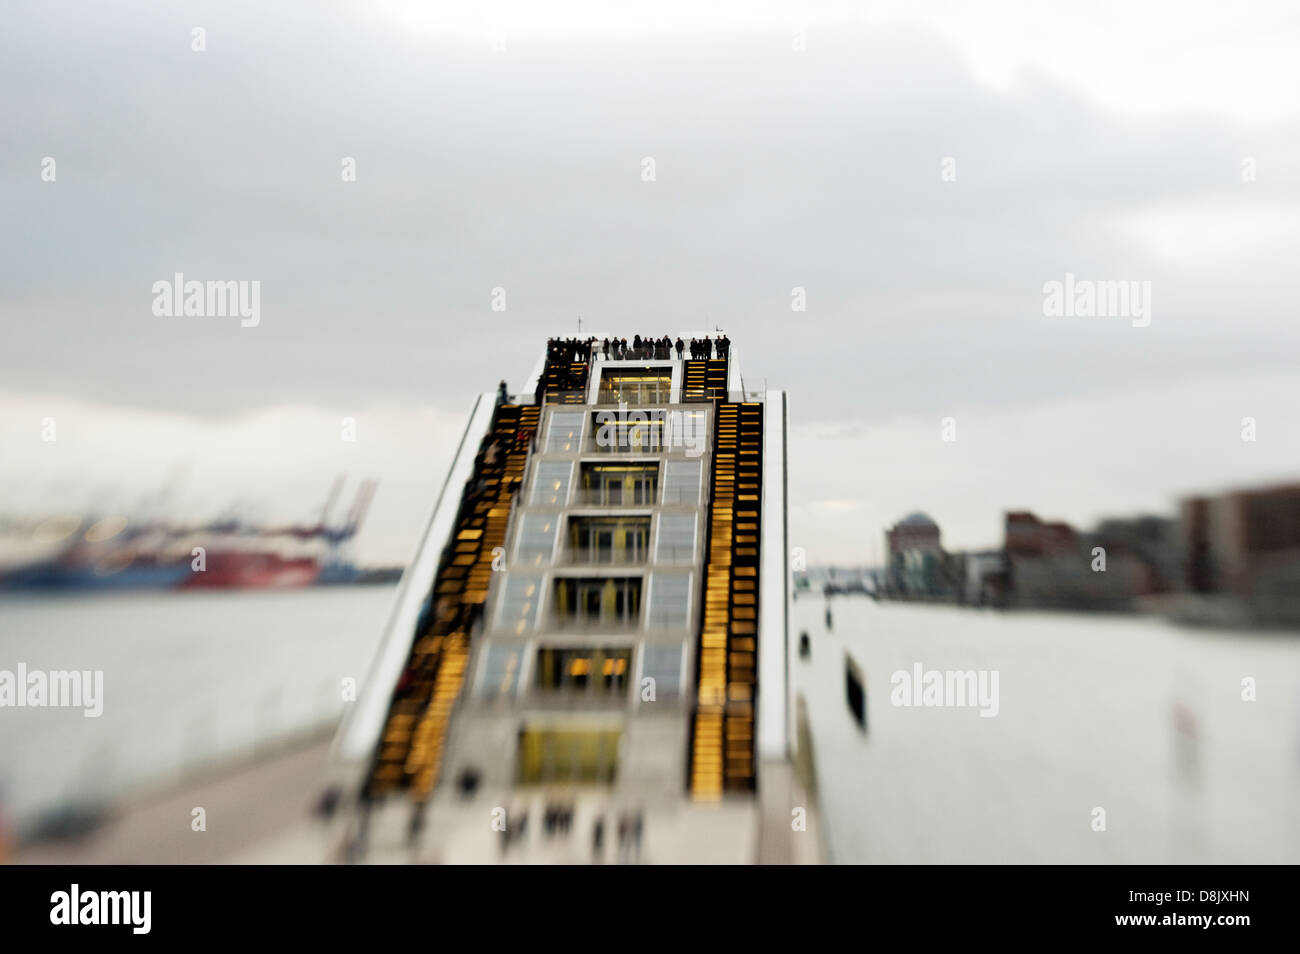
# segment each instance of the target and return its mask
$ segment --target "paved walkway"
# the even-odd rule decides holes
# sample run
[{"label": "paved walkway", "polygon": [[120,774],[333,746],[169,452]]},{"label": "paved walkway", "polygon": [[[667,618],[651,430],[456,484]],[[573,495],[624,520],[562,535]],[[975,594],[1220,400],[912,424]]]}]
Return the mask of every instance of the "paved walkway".
[{"label": "paved walkway", "polygon": [[[241,766],[183,783],[171,789],[133,799],[119,806],[111,819],[90,835],[75,841],[42,843],[18,849],[8,861],[19,864],[133,864],[220,863],[232,861],[319,862],[324,843],[316,823],[310,820],[311,807],[320,794],[321,779],[329,747],[329,737],[316,736],[260,757]],[[191,827],[195,806],[206,810],[206,831],[194,831]],[[285,835],[309,826],[317,831],[316,837],[286,842]]]}]

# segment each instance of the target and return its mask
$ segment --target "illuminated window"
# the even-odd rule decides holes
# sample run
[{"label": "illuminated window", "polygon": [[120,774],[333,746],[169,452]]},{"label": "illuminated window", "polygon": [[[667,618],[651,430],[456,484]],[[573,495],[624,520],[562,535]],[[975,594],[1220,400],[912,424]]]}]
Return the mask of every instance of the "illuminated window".
[{"label": "illuminated window", "polygon": [[607,506],[636,505],[653,505],[656,501],[659,467],[658,463],[636,464],[603,464],[586,462],[581,465],[582,502]]},{"label": "illuminated window", "polygon": [[517,754],[517,777],[520,784],[534,784],[558,782],[612,783],[616,778],[621,731],[617,729],[565,728],[541,728],[523,727],[519,734]]},{"label": "illuminated window", "polygon": [[554,609],[556,624],[562,627],[624,627],[637,625],[640,620],[642,581],[640,577],[612,577],[604,578],[572,577],[560,577],[555,580]]},{"label": "illuminated window", "polygon": [[648,515],[632,517],[599,517],[577,516],[569,518],[568,557],[572,562],[586,564],[627,564],[644,562],[648,557],[651,519]]},{"label": "illuminated window", "polygon": [[627,648],[592,647],[570,648],[545,648],[538,649],[535,684],[539,689],[550,690],[584,691],[617,694],[626,690],[630,677],[632,650]]},{"label": "illuminated window", "polygon": [[667,367],[653,368],[603,368],[600,382],[599,403],[625,403],[629,405],[660,404],[668,403],[671,393],[672,369]]}]

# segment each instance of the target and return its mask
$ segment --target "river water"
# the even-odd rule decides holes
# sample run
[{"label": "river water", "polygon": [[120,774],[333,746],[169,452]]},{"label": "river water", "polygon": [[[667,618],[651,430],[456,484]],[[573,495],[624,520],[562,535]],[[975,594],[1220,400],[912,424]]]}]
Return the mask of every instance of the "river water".
[{"label": "river water", "polygon": [[[825,629],[823,598],[804,597],[794,604],[791,639],[808,630],[812,658],[792,662],[792,676],[808,704],[830,855],[837,862],[1300,862],[1300,637],[1189,630],[1141,617],[997,612],[836,598],[831,631]],[[11,819],[31,819],[38,811],[70,800],[93,799],[168,780],[219,757],[240,754],[341,713],[344,678],[363,683],[394,598],[391,586],[286,591],[0,597],[0,669],[103,670],[105,683],[103,716],[89,720],[78,710],[0,709],[0,805]],[[998,672],[998,715],[984,719],[977,708],[891,706],[891,673],[922,669]],[[844,684],[845,653],[856,659],[866,676],[868,732],[860,732],[847,709]],[[1257,701],[1242,701],[1242,679],[1255,679]],[[1105,831],[1095,831],[1096,808],[1105,811]]]},{"label": "river water", "polygon": [[[811,659],[792,663],[797,686],[806,697],[832,859],[841,862],[1295,863],[1300,860],[1300,636],[1186,629],[1141,616],[995,612],[841,597],[832,601],[832,630],[826,630],[821,596],[795,602],[791,639],[805,629],[811,638]],[[913,670],[918,662],[925,670],[998,671],[998,715],[981,718],[978,708],[910,707],[891,705],[892,673]],[[846,652],[858,662],[867,684],[867,732],[861,732],[847,710],[844,672]],[[1244,678],[1255,679],[1256,702],[1242,701]],[[1104,809],[1105,831],[1094,830],[1097,808]]]},{"label": "river water", "polygon": [[247,753],[301,729],[336,718],[343,711],[343,679],[363,683],[394,600],[395,587],[389,585],[291,590],[82,594],[51,596],[4,595],[0,600],[0,669],[15,671],[20,662],[32,670],[103,670],[103,715],[87,719],[79,709],[0,708],[0,805],[8,815],[24,821],[36,811],[68,800],[95,799],[170,780],[213,760]]}]

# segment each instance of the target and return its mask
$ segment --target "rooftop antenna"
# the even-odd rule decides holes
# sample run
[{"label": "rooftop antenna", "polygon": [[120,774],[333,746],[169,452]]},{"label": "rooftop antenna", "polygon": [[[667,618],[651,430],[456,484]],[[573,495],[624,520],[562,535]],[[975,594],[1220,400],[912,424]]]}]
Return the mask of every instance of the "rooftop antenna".
[{"label": "rooftop antenna", "polygon": [[578,316],[578,328],[579,336],[581,335],[582,327],[582,321],[581,316]]}]

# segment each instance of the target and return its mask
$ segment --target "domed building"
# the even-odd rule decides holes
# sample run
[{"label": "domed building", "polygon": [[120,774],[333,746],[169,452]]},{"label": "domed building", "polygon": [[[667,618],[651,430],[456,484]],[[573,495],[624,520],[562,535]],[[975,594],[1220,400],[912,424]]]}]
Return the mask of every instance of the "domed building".
[{"label": "domed building", "polygon": [[886,550],[892,560],[892,556],[911,550],[919,550],[937,553],[942,552],[940,528],[934,520],[926,514],[918,511],[905,516],[892,528],[886,531]]},{"label": "domed building", "polygon": [[938,524],[926,514],[918,511],[907,515],[885,533],[887,560],[887,591],[904,596],[934,596],[940,589],[944,555],[941,545],[941,533]]}]

